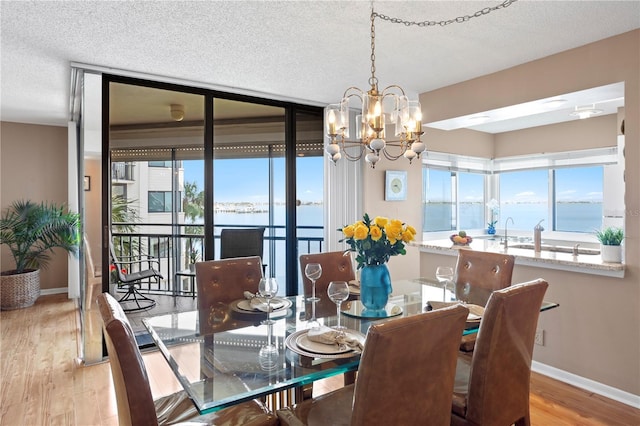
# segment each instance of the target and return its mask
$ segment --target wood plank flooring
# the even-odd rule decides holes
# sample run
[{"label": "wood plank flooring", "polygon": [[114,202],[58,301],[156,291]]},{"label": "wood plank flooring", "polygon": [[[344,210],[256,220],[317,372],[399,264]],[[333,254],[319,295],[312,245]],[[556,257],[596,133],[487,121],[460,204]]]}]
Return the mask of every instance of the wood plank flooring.
[{"label": "wood plank flooring", "polygon": [[[67,299],[65,295],[41,296],[34,306],[26,309],[0,312],[0,425],[118,425],[117,408],[108,362],[86,367],[77,363],[79,328],[75,303]],[[622,404],[537,374],[532,375],[531,414],[532,426],[565,425],[640,425],[640,410]],[[144,353],[154,398],[177,391],[181,387],[158,351]],[[341,385],[342,376],[314,383],[314,394],[318,395]]]}]

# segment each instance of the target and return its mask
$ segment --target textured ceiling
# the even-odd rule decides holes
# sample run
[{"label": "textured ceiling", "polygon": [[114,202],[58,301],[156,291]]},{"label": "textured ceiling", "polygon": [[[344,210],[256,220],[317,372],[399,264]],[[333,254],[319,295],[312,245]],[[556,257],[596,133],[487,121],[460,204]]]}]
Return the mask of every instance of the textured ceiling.
[{"label": "textured ceiling", "polygon": [[[319,105],[337,101],[346,87],[355,85],[366,89],[369,75],[369,22],[370,3],[366,1],[156,1],[117,2],[105,1],[1,1],[1,118],[6,121],[66,125],[71,61],[206,83],[234,92],[253,92],[258,95]],[[520,0],[508,7],[460,24],[428,27],[412,27],[376,20],[376,73],[382,87],[397,83],[413,95],[497,71],[628,31],[640,27],[640,1],[538,1]],[[468,14],[501,3],[496,1],[375,1],[376,12],[413,21],[444,20]]]}]

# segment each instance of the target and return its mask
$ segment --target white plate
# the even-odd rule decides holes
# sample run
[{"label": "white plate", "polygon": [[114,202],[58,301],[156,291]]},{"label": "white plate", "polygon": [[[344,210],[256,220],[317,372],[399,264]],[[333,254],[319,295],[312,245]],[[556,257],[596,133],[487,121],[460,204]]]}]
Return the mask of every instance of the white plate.
[{"label": "white plate", "polygon": [[322,354],[336,354],[343,353],[351,351],[351,350],[348,346],[344,345],[341,346],[337,344],[331,345],[321,343],[309,340],[307,334],[305,333],[297,337],[296,341],[296,345],[302,349],[310,352]]},{"label": "white plate", "polygon": [[[271,302],[272,311],[277,311],[288,308],[292,306],[292,302],[287,299],[274,298]],[[237,308],[244,311],[255,312],[265,312],[260,310],[256,309],[251,305],[250,300],[244,299],[237,302]]]},{"label": "white plate", "polygon": [[[297,345],[296,341],[300,335],[305,335],[309,330],[299,330],[286,337],[285,342],[285,346],[294,353],[310,358],[329,359],[341,359],[352,358],[360,355],[360,353],[351,350],[343,353],[333,354],[324,354],[311,352],[303,349]],[[357,336],[364,342],[366,338],[365,335],[355,330],[347,330],[351,334]]]}]

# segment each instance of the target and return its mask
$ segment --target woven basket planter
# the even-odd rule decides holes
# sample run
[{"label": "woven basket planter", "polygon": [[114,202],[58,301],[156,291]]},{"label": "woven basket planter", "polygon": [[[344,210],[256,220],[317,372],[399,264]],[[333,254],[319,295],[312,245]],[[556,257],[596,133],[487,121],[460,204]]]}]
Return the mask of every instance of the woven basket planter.
[{"label": "woven basket planter", "polygon": [[10,271],[3,272],[1,277],[0,286],[0,308],[3,310],[10,310],[24,308],[32,306],[40,295],[40,286],[39,269],[19,274],[9,274]]}]

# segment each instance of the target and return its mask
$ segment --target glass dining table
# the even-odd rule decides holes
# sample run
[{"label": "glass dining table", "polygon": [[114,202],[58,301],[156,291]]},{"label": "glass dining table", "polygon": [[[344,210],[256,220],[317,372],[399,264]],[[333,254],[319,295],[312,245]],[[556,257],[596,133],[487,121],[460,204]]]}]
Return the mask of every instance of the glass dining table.
[{"label": "glass dining table", "polygon": [[[314,381],[357,370],[361,353],[340,345],[336,350],[315,352],[314,348],[303,345],[299,338],[306,333],[313,318],[322,326],[332,327],[337,324],[336,306],[325,293],[317,303],[306,301],[302,295],[280,299],[281,309],[272,311],[273,325],[265,325],[266,312],[247,310],[243,301],[216,305],[206,312],[193,311],[161,315],[143,319],[143,323],[179,381],[200,412],[204,414],[253,399],[286,391],[293,395],[293,402],[301,398],[301,389]],[[393,291],[385,310],[372,312],[365,310],[357,298],[352,298],[341,305],[341,322],[347,333],[363,340],[371,324],[426,312],[429,301],[444,302],[456,301],[452,288],[429,278],[393,281]],[[267,343],[269,332],[277,350],[266,363],[259,350]],[[479,321],[469,320],[463,334],[477,333]],[[554,303],[544,302],[542,311],[558,306]]]}]

